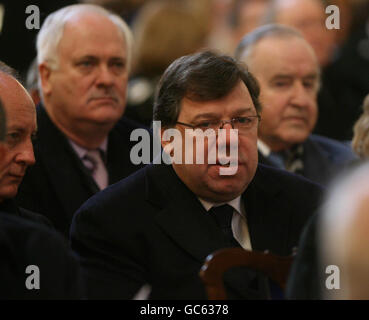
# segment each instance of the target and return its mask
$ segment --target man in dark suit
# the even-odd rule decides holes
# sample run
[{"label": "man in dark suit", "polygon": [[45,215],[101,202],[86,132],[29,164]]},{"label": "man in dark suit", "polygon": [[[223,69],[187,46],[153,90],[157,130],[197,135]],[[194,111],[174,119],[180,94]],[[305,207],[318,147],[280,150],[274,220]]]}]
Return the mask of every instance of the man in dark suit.
[{"label": "man in dark suit", "polygon": [[[261,93],[260,99],[263,106],[261,114],[262,120],[260,124],[258,147],[259,153],[259,162],[300,174],[307,178],[324,185],[328,182],[331,177],[346,164],[355,158],[351,148],[340,142],[327,138],[311,134],[317,119],[317,96],[320,80],[320,72],[316,57],[312,48],[297,30],[281,25],[272,24],[260,27],[245,36],[241,41],[236,51],[236,58],[246,63],[260,83]],[[331,120],[334,121],[334,113]]]},{"label": "man in dark suit", "polygon": [[0,212],[0,246],[1,250],[0,271],[0,300],[27,299],[25,300],[66,299],[80,299],[84,297],[83,286],[80,275],[80,268],[76,259],[70,249],[65,243],[64,239],[48,228],[19,217]]},{"label": "man in dark suit", "polygon": [[126,102],[126,88],[131,59],[131,34],[129,28],[122,19],[100,7],[91,5],[75,5],[63,8],[48,16],[39,33],[37,41],[38,61],[42,91],[42,104],[38,106],[37,114],[38,126],[38,139],[35,144],[36,165],[28,171],[21,186],[18,201],[23,207],[46,215],[54,224],[56,229],[67,235],[74,212],[91,196],[107,186],[127,176],[142,166],[133,164],[130,160],[130,150],[133,145],[130,141],[131,131],[137,128],[136,124],[122,117]]},{"label": "man in dark suit", "polygon": [[1,253],[0,266],[0,299],[78,299],[83,297],[83,291],[78,263],[63,240],[49,228],[50,223],[45,217],[21,208],[17,207],[12,198],[15,196],[19,184],[28,165],[34,161],[31,138],[36,126],[35,107],[29,94],[15,78],[15,71],[0,61],[0,249]]},{"label": "man in dark suit", "polygon": [[[2,151],[0,159],[0,211],[13,215],[18,216],[46,225],[51,226],[50,222],[46,217],[18,207],[14,200],[21,182],[28,166],[33,165],[35,161],[31,140],[36,131],[36,116],[35,107],[31,98],[25,89],[16,79],[17,73],[11,68],[0,61],[0,106],[4,113],[2,118],[4,127],[1,131],[4,136],[4,142],[0,143],[0,147]],[[7,120],[5,126],[5,114]]]},{"label": "man in dark suit", "polygon": [[[153,163],[89,199],[74,216],[71,232],[72,248],[78,254],[86,281],[88,298],[111,298],[130,299],[146,282],[151,286],[151,299],[205,299],[206,295],[198,274],[208,254],[225,247],[241,246],[246,249],[262,251],[267,250],[278,255],[289,255],[297,244],[300,232],[306,220],[317,208],[321,190],[317,185],[295,176],[257,163],[257,132],[260,108],[258,99],[259,91],[256,79],[231,57],[204,52],[177,59],[169,66],[160,82],[156,99],[154,116],[161,124],[161,142],[165,152],[173,160],[171,165],[160,164],[161,157]],[[247,272],[243,298],[266,299],[268,292],[263,287],[255,274]],[[198,144],[197,138],[204,132],[214,133],[212,137]],[[182,148],[183,134],[188,139],[196,139],[196,148],[186,143]],[[218,153],[214,162],[208,158],[214,146],[214,140]],[[166,141],[168,128],[177,139],[172,143]],[[221,149],[231,154],[227,162]],[[234,294],[239,288],[228,282]]]}]

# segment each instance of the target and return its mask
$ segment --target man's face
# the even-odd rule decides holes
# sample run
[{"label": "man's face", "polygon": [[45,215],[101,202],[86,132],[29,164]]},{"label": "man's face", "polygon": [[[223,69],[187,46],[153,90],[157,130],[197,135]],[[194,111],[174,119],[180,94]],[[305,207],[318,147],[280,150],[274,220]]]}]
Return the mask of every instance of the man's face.
[{"label": "man's face", "polygon": [[31,98],[20,84],[12,78],[6,75],[0,74],[0,86],[1,98],[4,104],[7,117],[7,133],[6,140],[4,144],[5,148],[4,157],[0,159],[1,165],[0,188],[0,200],[2,200],[15,197],[21,182],[28,166],[33,165],[35,162],[31,138],[36,133],[36,114],[35,107]]},{"label": "man's face", "polygon": [[[219,163],[219,159],[217,156],[217,164],[207,164],[208,147],[206,139],[204,146],[204,164],[173,164],[173,167],[180,179],[198,196],[206,200],[217,202],[224,202],[234,199],[242,193],[253,178],[257,167],[257,120],[255,126],[245,131],[239,131],[238,136],[230,134],[231,124],[225,124],[223,128],[227,131],[226,139],[220,142],[219,136],[216,141],[218,149],[221,143],[228,148],[234,143],[234,139],[238,139],[238,164],[237,171],[232,175],[224,175],[220,174],[220,169],[224,167]],[[244,83],[240,82],[228,95],[220,99],[212,101],[200,102],[192,101],[186,98],[182,100],[180,113],[178,119],[179,122],[195,125],[208,121],[221,120],[229,120],[233,118],[239,117],[256,115],[256,111],[252,100],[248,90]],[[185,127],[177,124],[176,128],[180,130],[183,138],[185,135]],[[195,155],[195,145],[193,150],[187,150]]]},{"label": "man's face", "polygon": [[252,51],[248,61],[250,70],[259,82],[261,90],[260,99],[263,106],[259,131],[259,138],[275,151],[286,149],[295,144],[305,141],[313,129],[317,119],[317,93],[319,85],[319,75],[318,66],[313,52],[303,39],[289,37],[280,39],[276,38],[266,38],[257,43]]},{"label": "man's face", "polygon": [[57,50],[59,61],[59,65],[56,71],[41,65],[40,72],[42,77],[43,91],[45,99],[45,104],[54,122],[68,131],[85,131],[86,127],[99,125],[112,127],[123,114],[126,102],[126,89],[128,72],[126,62],[127,55],[125,41],[123,35],[118,31],[116,26],[107,18],[94,14],[86,14],[73,17],[66,23],[63,35]]},{"label": "man's face", "polygon": [[320,0],[279,0],[278,13],[276,17],[276,23],[283,24],[294,27],[302,32],[303,35],[308,42],[313,48],[318,59],[319,64],[322,66],[328,64],[333,53],[334,48],[335,30],[328,30],[325,25],[325,21],[327,17],[325,10]]}]

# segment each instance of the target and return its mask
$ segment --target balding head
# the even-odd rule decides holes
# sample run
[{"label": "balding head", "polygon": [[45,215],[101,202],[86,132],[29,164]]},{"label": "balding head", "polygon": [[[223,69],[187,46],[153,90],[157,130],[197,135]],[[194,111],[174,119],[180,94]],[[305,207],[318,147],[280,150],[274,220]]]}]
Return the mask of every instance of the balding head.
[{"label": "balding head", "polygon": [[32,99],[24,87],[11,75],[0,70],[0,98],[3,104],[7,117],[7,133],[5,143],[5,154],[0,160],[0,164],[2,168],[0,180],[0,201],[6,199],[15,197],[18,187],[22,180],[28,166],[33,165],[35,162],[31,138],[36,133],[36,111]]},{"label": "balding head", "polygon": [[262,120],[259,127],[259,139],[263,142],[273,151],[287,150],[296,144],[303,143],[311,133],[315,125],[317,117],[317,94],[319,87],[319,68],[314,51],[298,31],[289,27],[278,25],[267,25],[256,29],[243,38],[236,52],[237,58],[248,65],[249,70],[259,82],[261,91],[260,98],[262,106],[261,116]]}]

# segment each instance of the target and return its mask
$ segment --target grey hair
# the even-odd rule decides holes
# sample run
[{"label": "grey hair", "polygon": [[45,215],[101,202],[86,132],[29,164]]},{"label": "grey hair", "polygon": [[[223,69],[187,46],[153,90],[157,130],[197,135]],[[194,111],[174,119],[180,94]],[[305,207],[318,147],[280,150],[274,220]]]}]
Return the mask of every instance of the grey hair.
[{"label": "grey hair", "polygon": [[304,39],[302,34],[297,30],[291,27],[279,24],[268,24],[260,27],[245,35],[241,40],[236,49],[235,54],[235,58],[240,61],[240,60],[247,61],[251,54],[252,50],[257,43],[263,39],[268,38],[281,38],[294,37]]},{"label": "grey hair", "polygon": [[116,25],[118,30],[122,33],[126,44],[127,52],[127,68],[130,69],[131,64],[133,40],[132,34],[130,28],[122,18],[115,14],[99,6],[90,4],[76,4],[74,5],[66,6],[54,12],[47,17],[42,26],[37,36],[36,49],[37,47],[37,62],[39,66],[42,63],[47,63],[50,68],[57,69],[59,64],[57,49],[58,45],[62,38],[65,24],[74,16],[81,13],[95,13],[106,17]]}]

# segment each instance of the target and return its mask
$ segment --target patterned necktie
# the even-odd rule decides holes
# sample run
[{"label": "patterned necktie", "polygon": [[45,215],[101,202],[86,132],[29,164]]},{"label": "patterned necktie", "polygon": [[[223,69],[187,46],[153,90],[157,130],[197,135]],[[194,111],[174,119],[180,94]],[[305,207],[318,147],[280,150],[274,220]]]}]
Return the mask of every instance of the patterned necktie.
[{"label": "patterned necktie", "polygon": [[226,242],[228,247],[240,247],[240,245],[234,237],[233,235],[232,226],[232,220],[234,208],[227,204],[219,206],[215,207],[213,207],[208,211],[215,220],[217,224],[221,229],[225,237]]},{"label": "patterned necktie", "polygon": [[102,151],[98,149],[94,149],[96,150],[89,150],[85,155],[83,158],[83,161],[86,167],[87,168],[97,184],[101,190],[107,187],[108,185],[108,175],[103,159]]},{"label": "patterned necktie", "polygon": [[271,152],[268,158],[276,167],[298,174],[303,174],[304,167],[303,158],[303,145],[297,145],[290,149],[278,152]]}]

